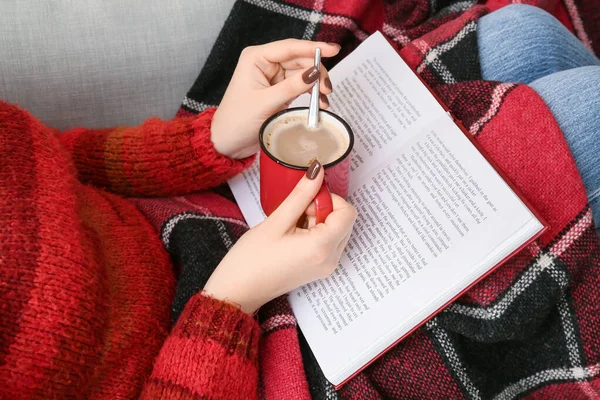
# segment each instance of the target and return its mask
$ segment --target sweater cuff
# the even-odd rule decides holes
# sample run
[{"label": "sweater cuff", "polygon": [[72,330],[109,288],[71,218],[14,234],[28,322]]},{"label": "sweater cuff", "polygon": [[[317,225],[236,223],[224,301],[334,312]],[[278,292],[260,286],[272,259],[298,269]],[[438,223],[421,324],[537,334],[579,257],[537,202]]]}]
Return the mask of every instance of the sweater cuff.
[{"label": "sweater cuff", "polygon": [[255,159],[255,155],[239,160],[230,158],[221,154],[215,149],[211,139],[211,128],[213,117],[217,108],[210,108],[198,115],[192,125],[194,134],[191,139],[191,144],[198,159],[203,163],[205,167],[211,169],[217,176],[225,175],[229,177],[233,177],[251,165]]},{"label": "sweater cuff", "polygon": [[215,299],[202,293],[198,293],[190,299],[179,319],[180,323],[176,325],[175,330],[189,337],[203,337],[219,344],[230,354],[236,354],[247,359],[254,365],[258,365],[258,347],[260,328],[256,320],[251,316],[245,313],[236,305]]}]

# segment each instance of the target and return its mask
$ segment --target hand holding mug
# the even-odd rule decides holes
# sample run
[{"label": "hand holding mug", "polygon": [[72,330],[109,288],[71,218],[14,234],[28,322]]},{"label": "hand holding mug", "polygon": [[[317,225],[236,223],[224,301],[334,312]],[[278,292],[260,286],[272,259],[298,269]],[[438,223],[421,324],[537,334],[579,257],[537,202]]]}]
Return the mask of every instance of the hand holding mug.
[{"label": "hand holding mug", "polygon": [[[339,51],[340,45],[292,39],[288,39],[257,46],[246,47],[240,56],[238,63],[228,87],[217,111],[214,116],[211,128],[211,138],[216,150],[220,153],[232,158],[241,159],[255,154],[259,148],[257,134],[263,122],[273,114],[287,107],[292,100],[311,89],[316,81],[320,79],[320,92],[326,95],[333,92],[327,71],[323,66],[318,72],[313,66],[315,49],[319,46],[323,57],[334,57]],[[327,98],[321,96],[320,108],[328,108]]]},{"label": "hand holding mug", "polygon": [[325,110],[319,111],[319,126],[315,129],[306,128],[308,109],[304,106],[280,111],[265,121],[260,130],[259,139],[261,148],[260,157],[260,200],[263,211],[267,216],[274,212],[291,192],[297,183],[307,171],[309,163],[315,159],[324,163],[325,181],[314,199],[314,207],[317,224],[324,222],[332,209],[332,193],[346,199],[349,190],[350,156],[354,142],[353,130],[340,116]]},{"label": "hand holding mug", "polygon": [[297,227],[297,221],[306,211],[321,188],[324,177],[323,168],[317,162],[311,166],[292,192],[283,202],[264,222],[248,231],[235,245],[224,258],[206,284],[204,292],[218,299],[225,300],[239,304],[244,312],[252,313],[265,303],[277,297],[312,281],[327,277],[333,272],[348,241],[357,215],[355,208],[337,195],[332,194],[333,211],[323,223],[310,226],[306,229]]}]

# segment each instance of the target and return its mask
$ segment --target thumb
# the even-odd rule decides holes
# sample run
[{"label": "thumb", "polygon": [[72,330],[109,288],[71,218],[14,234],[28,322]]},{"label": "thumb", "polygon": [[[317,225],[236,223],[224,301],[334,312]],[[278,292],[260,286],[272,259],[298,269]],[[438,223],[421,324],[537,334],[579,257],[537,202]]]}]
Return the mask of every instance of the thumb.
[{"label": "thumb", "polygon": [[302,94],[310,90],[319,79],[320,75],[320,70],[313,66],[302,73],[297,73],[272,86],[267,89],[268,94],[266,97],[271,104],[272,108],[279,108],[290,102]]},{"label": "thumb", "polygon": [[276,224],[281,226],[285,232],[296,226],[299,219],[314,199],[321,187],[323,182],[324,176],[322,165],[315,159],[310,165],[305,176],[301,179],[294,189],[290,194],[271,216],[271,220],[277,221]]}]

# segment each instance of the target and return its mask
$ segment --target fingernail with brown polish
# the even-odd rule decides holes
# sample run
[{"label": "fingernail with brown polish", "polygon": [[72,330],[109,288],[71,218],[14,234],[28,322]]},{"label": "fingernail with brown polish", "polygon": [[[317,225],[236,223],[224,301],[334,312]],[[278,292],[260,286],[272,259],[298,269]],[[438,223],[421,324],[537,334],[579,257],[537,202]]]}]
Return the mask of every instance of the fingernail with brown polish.
[{"label": "fingernail with brown polish", "polygon": [[332,91],[332,84],[329,78],[325,78],[324,83],[325,86],[328,90]]},{"label": "fingernail with brown polish", "polygon": [[314,180],[318,175],[320,171],[321,167],[321,165],[318,160],[314,160],[310,165],[306,173],[306,177],[311,180]]},{"label": "fingernail with brown polish", "polygon": [[303,81],[307,84],[309,84],[314,83],[318,78],[319,80],[320,72],[320,71],[314,66],[304,72],[302,76]]},{"label": "fingernail with brown polish", "polygon": [[320,99],[325,105],[325,107],[328,107],[329,106],[329,102],[327,96],[326,96],[322,94],[320,95]]}]

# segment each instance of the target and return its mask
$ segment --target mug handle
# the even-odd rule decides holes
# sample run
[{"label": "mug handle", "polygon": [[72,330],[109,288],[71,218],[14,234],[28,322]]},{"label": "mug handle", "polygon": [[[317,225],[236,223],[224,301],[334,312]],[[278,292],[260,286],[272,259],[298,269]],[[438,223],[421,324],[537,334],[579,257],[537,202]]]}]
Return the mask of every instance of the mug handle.
[{"label": "mug handle", "polygon": [[327,217],[333,210],[333,206],[331,194],[329,190],[325,181],[324,180],[322,185],[314,200],[315,204],[316,212],[316,224],[324,223]]}]

